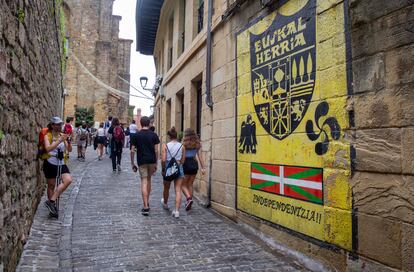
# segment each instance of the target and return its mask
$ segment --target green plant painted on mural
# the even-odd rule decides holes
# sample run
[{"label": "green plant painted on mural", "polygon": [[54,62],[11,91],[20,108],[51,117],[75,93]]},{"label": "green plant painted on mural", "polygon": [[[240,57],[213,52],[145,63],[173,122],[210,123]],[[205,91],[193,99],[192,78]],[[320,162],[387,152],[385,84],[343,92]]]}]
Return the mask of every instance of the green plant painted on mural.
[{"label": "green plant painted on mural", "polygon": [[20,23],[23,23],[25,18],[25,14],[23,9],[19,8],[17,11],[17,19],[18,19]]},{"label": "green plant painted on mural", "polygon": [[2,140],[5,136],[2,130],[0,130],[0,141],[2,141]]}]

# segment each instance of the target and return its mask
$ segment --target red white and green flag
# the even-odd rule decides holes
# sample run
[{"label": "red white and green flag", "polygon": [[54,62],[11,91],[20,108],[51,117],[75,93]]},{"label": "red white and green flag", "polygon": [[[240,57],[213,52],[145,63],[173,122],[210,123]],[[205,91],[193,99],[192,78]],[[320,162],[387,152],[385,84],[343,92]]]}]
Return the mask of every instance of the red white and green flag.
[{"label": "red white and green flag", "polygon": [[307,201],[319,204],[323,204],[323,169],[319,168],[298,167],[292,166],[274,165],[258,163],[251,163],[251,188],[254,189]]}]

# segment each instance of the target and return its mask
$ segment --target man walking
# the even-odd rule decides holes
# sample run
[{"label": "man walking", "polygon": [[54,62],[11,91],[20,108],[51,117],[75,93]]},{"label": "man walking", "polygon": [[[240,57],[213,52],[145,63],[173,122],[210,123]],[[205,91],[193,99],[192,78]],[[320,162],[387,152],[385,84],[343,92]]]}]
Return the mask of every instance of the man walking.
[{"label": "man walking", "polygon": [[[108,142],[110,142],[111,139],[109,138],[110,136],[108,133],[109,128],[112,126],[112,116],[108,116],[108,118],[106,122],[104,124],[105,134],[107,137]],[[110,144],[109,144],[105,146],[105,154],[107,154],[111,155]]]},{"label": "man walking", "polygon": [[[142,129],[136,133],[135,137],[131,138],[131,165],[134,172],[139,171],[141,179],[141,188],[143,204],[143,207],[141,211],[142,215],[147,216],[149,215],[150,208],[149,207],[149,197],[151,190],[151,176],[156,172],[157,168],[157,163],[159,155],[158,153],[159,145],[160,141],[157,135],[149,129],[150,124],[150,120],[147,116],[143,116],[140,121]],[[137,159],[138,167],[134,164],[135,151],[137,154]]]}]

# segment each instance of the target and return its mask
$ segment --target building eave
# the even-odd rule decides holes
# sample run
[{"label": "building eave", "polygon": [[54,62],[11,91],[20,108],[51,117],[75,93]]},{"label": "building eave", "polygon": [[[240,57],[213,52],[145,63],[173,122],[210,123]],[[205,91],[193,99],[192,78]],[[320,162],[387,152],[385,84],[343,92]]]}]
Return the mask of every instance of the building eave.
[{"label": "building eave", "polygon": [[137,45],[136,50],[142,54],[147,55],[153,55],[153,54],[158,26],[160,13],[164,0],[137,0],[136,9],[136,27]]}]

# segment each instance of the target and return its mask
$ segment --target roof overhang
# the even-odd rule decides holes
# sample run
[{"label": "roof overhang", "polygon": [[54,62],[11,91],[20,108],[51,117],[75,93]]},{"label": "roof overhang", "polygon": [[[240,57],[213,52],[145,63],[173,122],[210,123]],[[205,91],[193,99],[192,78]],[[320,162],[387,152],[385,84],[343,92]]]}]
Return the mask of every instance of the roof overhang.
[{"label": "roof overhang", "polygon": [[137,46],[136,50],[142,54],[147,55],[153,55],[153,54],[158,26],[160,13],[164,0],[137,0],[136,11],[136,24]]}]

